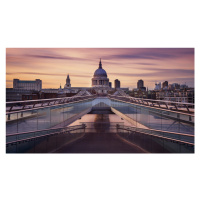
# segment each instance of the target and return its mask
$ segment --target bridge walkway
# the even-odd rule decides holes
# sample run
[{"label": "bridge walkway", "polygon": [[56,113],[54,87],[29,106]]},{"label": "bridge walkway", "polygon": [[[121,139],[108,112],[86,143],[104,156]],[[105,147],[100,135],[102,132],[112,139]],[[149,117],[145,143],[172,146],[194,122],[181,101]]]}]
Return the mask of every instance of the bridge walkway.
[{"label": "bridge walkway", "polygon": [[[104,114],[102,115],[97,115],[96,121],[94,123],[88,124],[86,122],[87,131],[84,137],[74,142],[75,143],[68,144],[55,151],[55,153],[146,153],[146,151],[138,146],[133,144],[130,144],[125,141],[121,140],[118,136],[115,131],[112,131],[117,128],[112,126],[109,119],[109,115],[108,114]],[[93,124],[93,127],[89,126]]]},{"label": "bridge walkway", "polygon": [[146,153],[142,149],[135,145],[128,145],[117,137],[115,133],[107,132],[96,133],[96,132],[88,133],[84,136],[84,137],[77,141],[71,144],[63,146],[63,147],[54,152],[55,153]]}]

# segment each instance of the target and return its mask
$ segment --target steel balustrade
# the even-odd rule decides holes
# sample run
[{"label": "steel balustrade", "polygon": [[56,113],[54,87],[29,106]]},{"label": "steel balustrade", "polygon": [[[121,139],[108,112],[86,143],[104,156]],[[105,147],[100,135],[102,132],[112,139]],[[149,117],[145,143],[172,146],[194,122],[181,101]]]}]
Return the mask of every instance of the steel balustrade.
[{"label": "steel balustrade", "polygon": [[89,95],[87,96],[77,96],[61,98],[44,99],[34,100],[22,101],[10,102],[6,102],[6,113],[12,112],[15,111],[31,109],[35,108],[46,107],[48,106],[62,104],[75,102],[83,100],[95,99],[96,95],[91,96]]},{"label": "steel balustrade", "polygon": [[153,129],[149,129],[133,127],[125,126],[118,124],[117,125],[117,129],[120,130],[124,130],[129,131],[133,133],[137,132],[138,133],[149,135],[156,137],[163,138],[161,139],[166,139],[171,141],[178,142],[180,143],[189,145],[194,146],[194,135],[180,133],[164,131]]},{"label": "steel balustrade", "polygon": [[62,133],[70,133],[72,131],[84,129],[84,131],[86,127],[85,124],[81,124],[83,125],[80,125],[68,127],[45,129],[36,131],[32,131],[28,132],[18,133],[10,134],[6,135],[6,145],[12,144],[18,142],[27,141],[33,139],[40,138],[45,136],[49,136]]},{"label": "steel balustrade", "polygon": [[[147,106],[160,108],[169,110],[184,111],[190,113],[194,113],[194,104],[192,103],[176,102],[170,101],[156,100],[152,99],[148,99],[136,98],[128,96],[124,96],[108,95],[110,99],[122,100],[123,101],[133,103],[139,104]],[[164,106],[164,107],[162,106],[163,104]]]}]

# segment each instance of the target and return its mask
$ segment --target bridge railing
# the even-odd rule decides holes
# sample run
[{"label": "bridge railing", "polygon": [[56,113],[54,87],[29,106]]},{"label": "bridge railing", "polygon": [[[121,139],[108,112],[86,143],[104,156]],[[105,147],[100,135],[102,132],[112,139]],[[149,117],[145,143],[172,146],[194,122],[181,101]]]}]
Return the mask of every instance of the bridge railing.
[{"label": "bridge railing", "polygon": [[6,133],[9,134],[19,133],[33,131],[41,130],[45,129],[54,128],[64,127],[71,123],[70,120],[76,120],[77,117],[78,119],[80,114],[84,114],[84,112],[90,112],[92,105],[93,98],[90,98],[81,100],[78,101],[70,102],[63,104],[59,104],[50,106],[40,107],[29,109],[14,111],[6,113]]},{"label": "bridge railing", "polygon": [[55,105],[64,104],[79,101],[88,99],[92,99],[95,98],[95,95],[91,96],[89,95],[87,96],[76,96],[60,98],[42,99],[35,100],[19,101],[10,102],[6,102],[6,112],[8,113],[14,111],[24,110],[37,108],[41,107],[45,107]]},{"label": "bridge railing", "polygon": [[181,111],[185,111],[190,113],[194,113],[194,104],[192,103],[180,102],[168,101],[160,100],[148,99],[138,98],[121,96],[109,95],[109,97],[115,99],[124,101],[133,103],[140,104],[147,106],[155,107],[160,108],[171,110]]},{"label": "bridge railing", "polygon": [[33,131],[20,133],[10,134],[6,135],[6,145],[18,142],[27,141],[25,140],[35,139],[41,137],[53,135],[55,134],[66,133],[68,132],[69,133],[73,131],[78,130],[85,129],[85,125],[83,123],[82,125],[72,126],[71,127],[59,128],[46,129],[37,131]]},{"label": "bridge railing", "polygon": [[194,141],[194,136],[192,135],[175,133],[171,132],[161,131],[150,129],[139,128],[124,126],[118,126],[118,130],[117,134],[119,138],[124,140],[130,144],[130,143],[133,145],[143,149],[143,151],[145,151],[151,153],[194,153],[195,148]]},{"label": "bridge railing", "polygon": [[71,143],[77,140],[85,135],[85,126],[83,125],[79,125],[77,126],[68,127],[64,128],[50,129],[38,131],[26,132],[18,134],[11,134],[6,136],[6,152],[9,153],[51,153],[55,152],[63,146]]},{"label": "bridge railing", "polygon": [[116,133],[117,129],[117,125],[123,126],[124,124],[124,122],[81,122],[80,124],[85,126],[86,129],[85,130],[86,132],[90,132],[105,133],[103,132],[109,133],[107,132],[112,133]]},{"label": "bridge railing", "polygon": [[140,133],[153,136],[156,137],[177,142],[184,144],[188,144],[189,145],[194,146],[194,135],[180,133],[164,131],[153,129],[147,129],[134,127],[124,126],[117,125],[117,129],[120,130],[124,130],[129,131],[133,133]]},{"label": "bridge railing", "polygon": [[[133,120],[135,121],[134,125],[139,124],[135,122],[138,122],[150,128],[158,127],[154,129],[166,130],[165,131],[171,130],[170,131],[178,132],[187,133],[187,132],[194,133],[194,128],[195,118],[194,113],[191,113],[173,110],[148,106],[140,104],[137,104],[123,100],[122,100],[111,98],[111,106],[118,111],[123,114],[129,117]],[[187,127],[184,126],[186,125]]]}]

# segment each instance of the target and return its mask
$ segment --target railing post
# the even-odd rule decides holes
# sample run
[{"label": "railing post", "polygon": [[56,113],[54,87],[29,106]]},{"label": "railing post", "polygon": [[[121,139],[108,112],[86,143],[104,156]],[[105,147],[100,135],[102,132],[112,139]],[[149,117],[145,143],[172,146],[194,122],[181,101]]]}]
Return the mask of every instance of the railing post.
[{"label": "railing post", "polygon": [[117,133],[118,133],[119,125],[120,124],[116,124]]},{"label": "railing post", "polygon": [[23,110],[25,108],[26,104],[24,102],[22,109]]},{"label": "railing post", "polygon": [[177,111],[178,109],[176,105],[176,103],[174,103],[174,105],[176,109]]},{"label": "railing post", "polygon": [[12,105],[9,110],[10,113],[13,107]]},{"label": "railing post", "polygon": [[184,105],[186,108],[189,113],[190,111],[187,105],[185,103]]}]

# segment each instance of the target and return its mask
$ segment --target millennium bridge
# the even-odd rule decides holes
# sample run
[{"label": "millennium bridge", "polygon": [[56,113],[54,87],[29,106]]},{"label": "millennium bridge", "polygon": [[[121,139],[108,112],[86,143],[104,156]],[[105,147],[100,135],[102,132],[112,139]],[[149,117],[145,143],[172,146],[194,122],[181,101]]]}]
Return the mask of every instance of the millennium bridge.
[{"label": "millennium bridge", "polygon": [[103,97],[95,95],[92,95],[85,91],[81,91],[76,95],[72,97],[39,100],[35,100],[11,102],[6,102],[6,152],[9,153],[194,153],[194,104],[188,103],[137,98],[131,97],[122,92],[118,91],[115,95],[108,95]]}]

